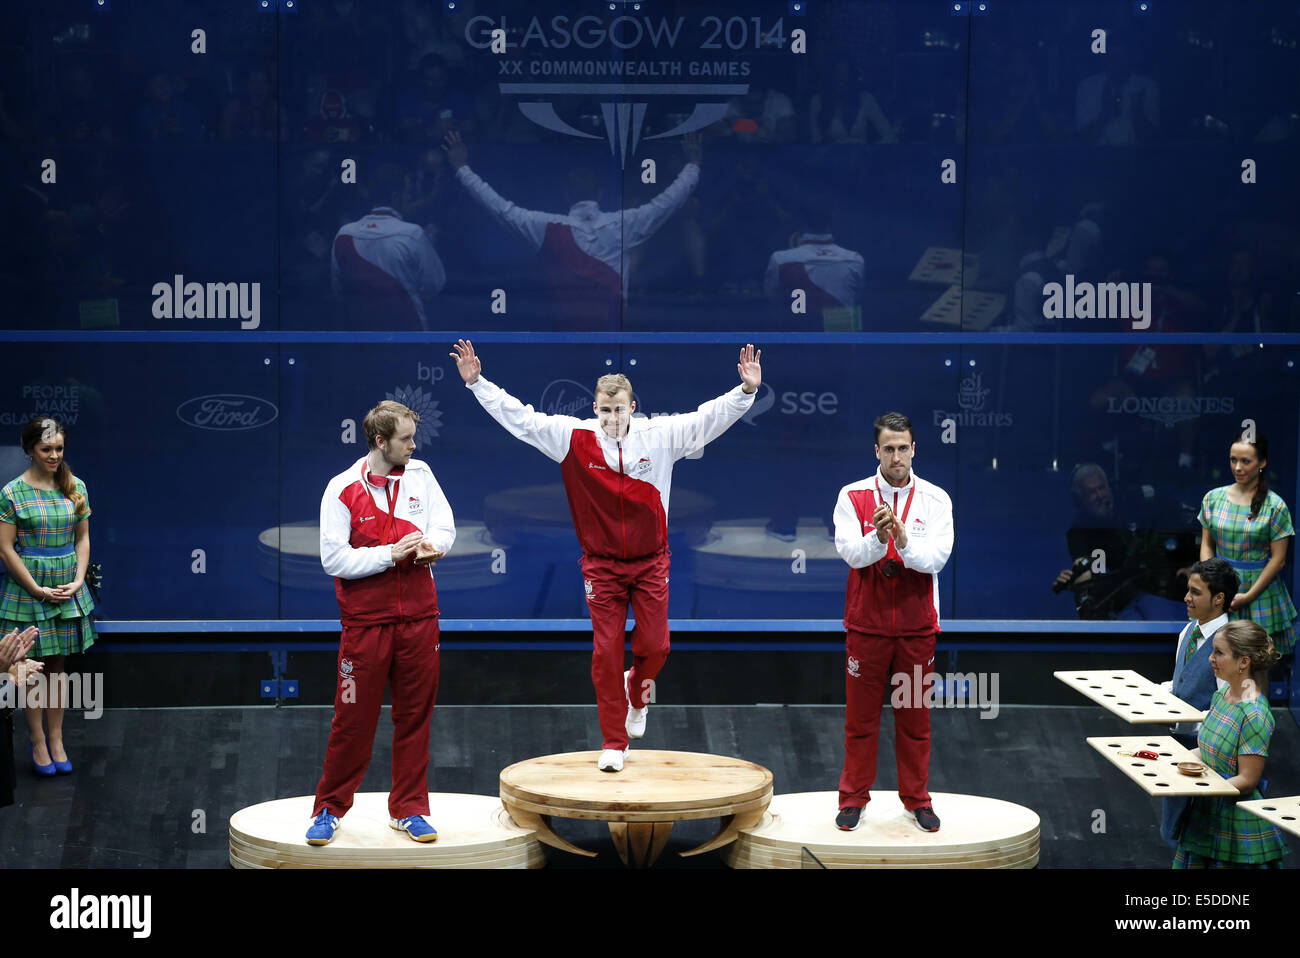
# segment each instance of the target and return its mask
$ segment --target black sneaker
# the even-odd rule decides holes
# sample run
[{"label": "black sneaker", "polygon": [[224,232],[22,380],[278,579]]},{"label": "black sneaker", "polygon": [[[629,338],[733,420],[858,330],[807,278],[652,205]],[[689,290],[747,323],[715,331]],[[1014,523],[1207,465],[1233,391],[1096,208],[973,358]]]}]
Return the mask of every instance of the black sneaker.
[{"label": "black sneaker", "polygon": [[862,807],[845,807],[840,809],[835,821],[836,826],[841,830],[850,831],[854,830],[858,827],[860,816],[862,811]]},{"label": "black sneaker", "polygon": [[940,821],[930,806],[923,806],[913,810],[908,810],[908,814],[914,819],[917,825],[921,830],[929,832],[935,832],[939,830],[940,826]]}]

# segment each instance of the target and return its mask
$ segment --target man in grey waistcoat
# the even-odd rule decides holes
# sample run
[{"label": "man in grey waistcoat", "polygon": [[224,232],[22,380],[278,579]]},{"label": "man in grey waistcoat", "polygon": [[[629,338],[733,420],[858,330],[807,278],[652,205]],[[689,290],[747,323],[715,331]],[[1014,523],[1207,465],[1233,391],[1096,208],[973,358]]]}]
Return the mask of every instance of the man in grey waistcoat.
[{"label": "man in grey waistcoat", "polygon": [[[1214,632],[1228,621],[1228,605],[1237,593],[1240,584],[1236,572],[1226,560],[1217,556],[1196,563],[1191,567],[1185,600],[1191,620],[1179,635],[1172,679],[1161,686],[1196,709],[1207,711],[1216,688],[1226,684],[1215,677],[1209,658]],[[1175,828],[1188,803],[1186,797],[1162,798],[1161,837],[1176,848]],[[1173,727],[1173,737],[1188,749],[1197,752],[1199,723],[1179,723]]]}]

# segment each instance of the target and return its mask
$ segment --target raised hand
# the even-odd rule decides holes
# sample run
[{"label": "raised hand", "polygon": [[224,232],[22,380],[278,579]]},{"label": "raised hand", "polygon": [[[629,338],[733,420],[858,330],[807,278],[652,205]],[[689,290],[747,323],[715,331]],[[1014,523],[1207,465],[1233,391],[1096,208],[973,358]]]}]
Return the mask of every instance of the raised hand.
[{"label": "raised hand", "polygon": [[761,383],[761,350],[756,350],[752,344],[748,344],[740,350],[737,370],[743,384],[742,389],[745,393],[750,394],[756,392]]},{"label": "raised hand", "polygon": [[459,340],[453,345],[454,352],[448,355],[456,361],[458,371],[466,384],[472,384],[477,381],[481,372],[481,363],[475,353],[472,342],[465,340]]},{"label": "raised hand", "polygon": [[461,138],[459,132],[453,130],[447,133],[444,139],[443,148],[446,152],[448,160],[454,170],[457,170],[468,163],[468,150]]}]

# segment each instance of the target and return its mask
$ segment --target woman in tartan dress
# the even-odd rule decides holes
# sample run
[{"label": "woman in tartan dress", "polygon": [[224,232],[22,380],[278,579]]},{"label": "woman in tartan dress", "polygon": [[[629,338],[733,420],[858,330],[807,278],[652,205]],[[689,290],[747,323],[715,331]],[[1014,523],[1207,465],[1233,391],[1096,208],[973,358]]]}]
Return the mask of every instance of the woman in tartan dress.
[{"label": "woman in tartan dress", "polygon": [[1209,491],[1204,498],[1199,519],[1203,527],[1200,554],[1202,561],[1217,554],[1228,560],[1240,576],[1242,590],[1230,601],[1230,619],[1248,619],[1261,625],[1271,635],[1276,651],[1284,657],[1294,653],[1297,611],[1283,581],[1279,578],[1286,561],[1288,541],[1294,534],[1292,517],[1284,501],[1268,487],[1268,481],[1262,474],[1268,459],[1268,441],[1262,434],[1249,441],[1243,433],[1230,447],[1230,466],[1235,482]]},{"label": "woman in tartan dress", "polygon": [[1289,851],[1279,830],[1263,819],[1237,807],[1237,801],[1262,798],[1256,787],[1263,773],[1274,720],[1262,689],[1267,688],[1267,669],[1279,660],[1270,638],[1257,623],[1239,620],[1227,623],[1213,634],[1211,661],[1216,677],[1229,683],[1214,693],[1209,712],[1199,731],[1200,760],[1241,792],[1238,799],[1193,798],[1174,832],[1179,844],[1172,868],[1281,868],[1281,858]]},{"label": "woman in tartan dress", "polygon": [[64,656],[86,650],[96,638],[90,615],[95,605],[84,582],[89,562],[88,518],[90,511],[85,487],[63,460],[65,430],[55,419],[38,416],[29,421],[21,433],[22,449],[32,457],[29,469],[0,489],[0,556],[7,572],[0,598],[0,632],[36,625],[41,633],[29,656],[44,660],[49,684],[44,695],[29,696],[25,710],[33,762],[39,774],[48,775],[73,771],[62,741],[64,704],[57,694],[59,686],[54,677],[64,674]]}]

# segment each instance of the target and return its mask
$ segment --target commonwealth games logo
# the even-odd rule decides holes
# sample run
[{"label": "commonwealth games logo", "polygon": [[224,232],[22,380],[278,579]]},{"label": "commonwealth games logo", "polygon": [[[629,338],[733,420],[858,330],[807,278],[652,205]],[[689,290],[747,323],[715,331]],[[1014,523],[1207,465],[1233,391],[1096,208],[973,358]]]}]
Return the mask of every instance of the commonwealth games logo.
[{"label": "commonwealth games logo", "polygon": [[[495,54],[499,77],[519,78],[497,82],[500,94],[518,98],[517,107],[531,122],[554,132],[582,139],[605,139],[624,167],[644,140],[674,138],[706,127],[727,116],[730,98],[742,96],[749,91],[753,65],[747,57],[788,49],[800,53],[807,42],[802,29],[786,31],[785,18],[703,16],[699,18],[621,15],[608,17],[590,14],[581,16],[532,17],[522,24],[508,17],[475,16],[466,21],[465,40],[472,47]],[[659,131],[645,135],[649,115],[649,126]]]}]

